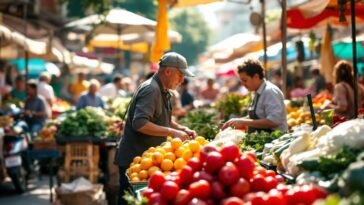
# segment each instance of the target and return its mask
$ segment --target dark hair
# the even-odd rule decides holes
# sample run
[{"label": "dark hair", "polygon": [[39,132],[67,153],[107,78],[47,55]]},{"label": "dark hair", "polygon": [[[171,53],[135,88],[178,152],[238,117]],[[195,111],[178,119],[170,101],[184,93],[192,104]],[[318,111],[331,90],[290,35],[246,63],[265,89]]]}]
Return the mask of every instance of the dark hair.
[{"label": "dark hair", "polygon": [[237,67],[237,73],[241,73],[243,72],[252,77],[256,74],[258,74],[259,78],[262,79],[263,79],[265,75],[264,74],[264,70],[263,66],[260,62],[260,61],[253,59],[247,58],[249,59],[244,59],[242,63]]},{"label": "dark hair", "polygon": [[180,84],[184,85],[188,85],[189,81],[187,78],[184,78],[183,82]]},{"label": "dark hair", "polygon": [[117,74],[113,77],[113,82],[115,83],[119,81],[121,81],[122,77],[121,75]]},{"label": "dark hair", "polygon": [[21,75],[17,75],[15,79],[16,81],[20,81],[24,80],[24,77]]},{"label": "dark hair", "polygon": [[352,65],[348,62],[344,60],[342,60],[337,63],[336,64],[334,68],[335,84],[342,82],[342,81],[348,83],[352,88],[354,87],[354,83],[353,70]]},{"label": "dark hair", "polygon": [[310,72],[314,75],[319,75],[320,74],[320,70],[317,68],[315,68]]},{"label": "dark hair", "polygon": [[30,79],[32,80],[28,80],[27,82],[27,86],[29,86],[31,88],[36,90],[37,88],[37,84],[38,84],[36,80]]}]

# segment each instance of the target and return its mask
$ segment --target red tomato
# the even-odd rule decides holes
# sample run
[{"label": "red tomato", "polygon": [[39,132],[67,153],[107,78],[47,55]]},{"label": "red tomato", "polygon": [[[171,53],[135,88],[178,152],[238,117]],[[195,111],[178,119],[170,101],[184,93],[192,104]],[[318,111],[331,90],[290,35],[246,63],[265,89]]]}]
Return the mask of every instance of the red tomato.
[{"label": "red tomato", "polygon": [[149,180],[148,187],[153,189],[154,191],[159,192],[162,186],[166,180],[164,175],[162,174],[164,173],[159,172],[155,172],[150,178]]},{"label": "red tomato", "polygon": [[269,193],[269,194],[265,196],[268,198],[265,198],[265,203],[268,205],[285,205],[285,201],[283,196],[282,193],[275,189],[272,189]]},{"label": "red tomato", "polygon": [[255,195],[251,200],[251,205],[265,205],[264,194],[263,194],[260,192],[256,193]]},{"label": "red tomato", "polygon": [[282,175],[276,175],[275,177],[279,183],[284,182],[285,181]]},{"label": "red tomato", "polygon": [[181,189],[178,193],[176,197],[175,203],[173,204],[178,205],[184,205],[188,204],[191,200],[192,198],[190,193],[188,193],[190,192],[184,189]]},{"label": "red tomato", "polygon": [[196,157],[194,157],[192,158],[187,161],[187,165],[191,167],[195,173],[195,171],[200,171],[202,167],[202,163],[200,159]]},{"label": "red tomato", "polygon": [[266,176],[276,177],[276,175],[275,171],[271,170],[267,170],[266,172]]},{"label": "red tomato", "polygon": [[229,161],[232,162],[237,158],[238,158],[240,152],[239,148],[236,144],[232,143],[227,143],[229,144],[224,144],[220,151],[225,161]]},{"label": "red tomato", "polygon": [[181,184],[183,185],[187,185],[191,183],[192,182],[193,174],[194,174],[193,169],[189,166],[184,166],[179,173],[179,176],[181,180]]},{"label": "red tomato", "polygon": [[231,162],[227,162],[225,166],[224,166],[220,169],[218,177],[219,177],[219,181],[224,184],[229,186],[236,182],[239,178],[240,176],[239,171],[236,166],[232,163]]},{"label": "red tomato", "polygon": [[224,188],[225,188],[224,185],[217,181],[213,181],[215,182],[212,182],[211,187],[211,196],[215,199],[220,200],[224,198],[226,198],[227,194],[225,193]]},{"label": "red tomato", "polygon": [[221,169],[225,164],[225,160],[224,160],[222,155],[218,152],[213,151],[208,154],[205,160],[205,162],[204,167],[206,171],[210,173],[214,173]]},{"label": "red tomato", "polygon": [[190,185],[189,187],[189,191],[192,196],[193,197],[201,199],[205,199],[209,197],[211,192],[211,188],[209,182],[208,182],[205,180],[201,180],[196,182],[195,182]]},{"label": "red tomato", "polygon": [[228,198],[223,200],[222,203],[219,204],[223,205],[240,205],[244,204],[244,201],[241,199],[237,197],[230,197]]},{"label": "red tomato", "polygon": [[203,147],[202,148],[200,151],[200,156],[199,158],[202,164],[204,162],[207,156],[210,152],[214,152],[214,151],[216,152],[217,150],[215,146],[207,144],[208,145],[206,145]]},{"label": "red tomato", "polygon": [[233,196],[242,197],[247,193],[248,193],[250,189],[250,185],[248,181],[243,178],[240,178],[237,182],[230,187],[230,194]]},{"label": "red tomato", "polygon": [[148,205],[167,205],[167,204],[163,199],[160,193],[153,193],[148,201]]},{"label": "red tomato", "polygon": [[205,180],[211,183],[213,180],[214,182],[214,177],[212,175],[205,171],[198,171],[200,172],[195,172],[193,176],[192,182],[195,182],[201,180]]},{"label": "red tomato", "polygon": [[266,184],[266,188],[268,189],[264,190],[267,192],[271,190],[272,189],[276,188],[278,184],[277,180],[273,177],[269,176],[265,178]]},{"label": "red tomato", "polygon": [[284,195],[286,194],[286,192],[291,188],[283,184],[278,184],[276,188],[276,189]]},{"label": "red tomato", "polygon": [[148,189],[145,189],[142,193],[143,196],[149,199],[150,197],[154,192],[154,190],[150,188],[146,188]]},{"label": "red tomato", "polygon": [[166,181],[163,185],[161,189],[161,195],[164,200],[169,201],[173,201],[175,200],[177,195],[179,191],[179,187],[175,182],[171,181]]},{"label": "red tomato", "polygon": [[253,162],[256,162],[257,160],[256,154],[252,152],[247,152],[245,153],[248,158],[252,159]]},{"label": "red tomato", "polygon": [[246,157],[243,154],[235,163],[235,164],[239,171],[241,177],[243,177],[247,180],[249,180],[253,174],[254,169],[255,167],[254,163],[251,159]]},{"label": "red tomato", "polygon": [[263,176],[259,175],[254,176],[250,181],[250,184],[251,190],[256,192],[260,191],[264,191],[267,190],[267,184]]},{"label": "red tomato", "polygon": [[255,169],[254,174],[257,175],[257,174],[261,175],[265,177],[267,176],[267,170],[264,168],[260,166],[256,166]]},{"label": "red tomato", "polygon": [[193,198],[190,202],[190,203],[187,204],[189,205],[207,205],[209,204],[205,201],[197,198]]}]

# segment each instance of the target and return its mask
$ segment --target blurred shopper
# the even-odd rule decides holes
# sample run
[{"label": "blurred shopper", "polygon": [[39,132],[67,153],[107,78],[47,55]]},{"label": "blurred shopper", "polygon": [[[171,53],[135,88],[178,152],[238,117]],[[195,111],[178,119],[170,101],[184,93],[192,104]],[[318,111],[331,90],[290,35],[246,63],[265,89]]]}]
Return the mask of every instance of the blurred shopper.
[{"label": "blurred shopper", "polygon": [[99,107],[104,108],[104,103],[100,96],[99,97],[98,91],[100,87],[100,83],[96,79],[92,79],[91,81],[90,79],[90,84],[88,90],[89,91],[85,93],[80,96],[79,101],[77,105],[77,110],[83,109],[84,108],[88,106],[95,107]]},{"label": "blurred shopper", "polygon": [[44,72],[40,74],[39,78],[39,82],[37,87],[39,96],[40,95],[43,96],[47,103],[46,106],[46,110],[48,118],[51,118],[52,114],[52,107],[55,100],[54,91],[53,89],[49,84],[51,80],[51,76],[48,72]]},{"label": "blurred shopper", "polygon": [[185,76],[194,76],[188,69],[187,62],[185,58],[179,54],[172,52],[164,54],[159,63],[159,69],[156,74],[152,76],[149,80],[144,81],[138,88],[132,100],[128,110],[124,133],[120,140],[115,158],[115,164],[119,166],[120,178],[119,201],[119,205],[128,204],[121,198],[124,194],[124,191],[128,191],[130,187],[128,179],[125,173],[134,157],[141,155],[144,151],[152,147],[159,145],[166,140],[166,136],[170,136],[186,140],[194,138],[196,133],[188,128],[177,124],[172,118],[172,114],[171,95],[170,90],[175,90],[179,84],[181,84]]},{"label": "blurred shopper", "polygon": [[310,92],[312,90],[305,88],[304,81],[304,79],[302,77],[298,76],[295,79],[295,86],[293,90],[291,90],[290,95],[291,98],[299,98],[307,96]]},{"label": "blurred shopper", "polygon": [[15,81],[15,86],[10,92],[10,96],[12,99],[16,99],[19,100],[24,101],[26,97],[25,86],[24,77],[21,75],[17,75]]},{"label": "blurred shopper", "polygon": [[[335,113],[345,117],[350,118],[348,119],[354,118],[355,114],[354,105],[354,85],[353,66],[348,62],[343,60],[335,64],[334,70],[334,94],[333,99],[334,103],[331,107],[334,109]],[[364,88],[358,83],[358,108],[363,107],[364,96]]]},{"label": "blurred shopper", "polygon": [[231,119],[223,125],[222,130],[228,127],[243,128],[248,127],[248,133],[264,131],[271,132],[274,130],[278,130],[287,131],[288,128],[287,123],[286,111],[283,94],[277,86],[265,79],[264,70],[263,66],[258,60],[250,59],[245,59],[242,64],[237,67],[237,72],[242,83],[249,91],[254,91],[255,95],[251,106],[249,109],[249,117],[235,118]]},{"label": "blurred shopper", "polygon": [[320,70],[317,68],[316,68],[311,71],[311,75],[313,79],[313,83],[311,87],[311,89],[314,93],[314,95],[316,95],[321,92],[321,91],[326,89],[326,81],[323,75],[321,73],[320,75]]},{"label": "blurred shopper", "polygon": [[127,95],[125,91],[121,89],[123,88],[122,81],[122,76],[120,75],[115,75],[113,78],[112,82],[106,84],[101,87],[99,92],[101,97],[115,98],[116,97],[124,97]]},{"label": "blurred shopper", "polygon": [[194,98],[191,93],[190,93],[188,89],[189,81],[186,77],[180,86],[179,91],[180,89],[180,99],[182,108],[186,111],[193,109],[194,105],[193,106]]},{"label": "blurred shopper", "polygon": [[38,94],[37,91],[37,82],[33,80],[29,80],[27,83],[26,89],[26,93],[27,97],[25,101],[24,114],[25,120],[28,124],[30,133],[37,133],[41,130],[45,123],[47,116],[46,109],[47,103],[44,98],[44,97]]},{"label": "blurred shopper", "polygon": [[74,104],[75,103],[79,101],[78,100],[80,96],[83,92],[87,91],[89,86],[89,82],[86,79],[85,73],[81,72],[80,71],[77,75],[77,77],[76,81],[72,84],[70,86],[69,91],[72,96],[72,100]]},{"label": "blurred shopper", "polygon": [[210,78],[208,80],[207,78],[207,83],[206,88],[202,90],[200,94],[202,98],[202,99],[211,101],[215,101],[217,98],[219,94],[219,90],[214,87],[214,83],[215,83],[214,79]]}]

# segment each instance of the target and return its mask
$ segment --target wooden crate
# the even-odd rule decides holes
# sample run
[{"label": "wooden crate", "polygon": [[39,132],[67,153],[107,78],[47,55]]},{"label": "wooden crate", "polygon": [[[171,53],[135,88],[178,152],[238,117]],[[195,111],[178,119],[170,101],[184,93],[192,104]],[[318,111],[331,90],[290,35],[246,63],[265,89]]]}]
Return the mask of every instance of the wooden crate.
[{"label": "wooden crate", "polygon": [[96,183],[98,177],[100,173],[98,168],[99,160],[99,147],[90,143],[70,143],[65,146],[65,150],[64,173],[64,179],[66,183],[72,178],[70,177],[85,176],[89,178],[87,179],[93,183]]}]

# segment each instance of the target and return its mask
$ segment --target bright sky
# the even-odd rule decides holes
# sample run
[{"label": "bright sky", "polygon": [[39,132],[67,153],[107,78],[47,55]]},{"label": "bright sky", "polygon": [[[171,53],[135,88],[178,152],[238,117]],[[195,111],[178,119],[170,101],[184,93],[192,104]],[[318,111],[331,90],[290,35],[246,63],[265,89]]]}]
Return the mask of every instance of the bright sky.
[{"label": "bright sky", "polygon": [[225,2],[214,2],[216,3],[212,3],[203,5],[199,5],[198,8],[202,13],[205,18],[207,23],[208,23],[211,28],[215,28],[217,25],[217,20],[215,15],[215,11],[221,8],[225,5]]}]

